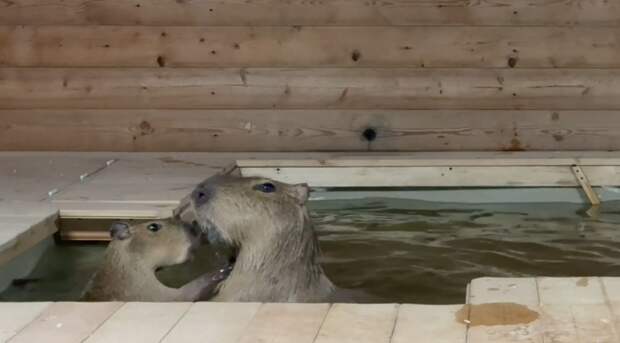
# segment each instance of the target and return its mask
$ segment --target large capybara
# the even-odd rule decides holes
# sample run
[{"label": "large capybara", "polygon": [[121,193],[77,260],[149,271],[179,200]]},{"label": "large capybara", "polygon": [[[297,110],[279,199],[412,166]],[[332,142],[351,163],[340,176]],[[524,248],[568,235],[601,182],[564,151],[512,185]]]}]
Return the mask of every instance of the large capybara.
[{"label": "large capybara", "polygon": [[235,264],[229,276],[219,284],[217,296],[210,300],[217,301],[292,302],[318,302],[327,301],[334,293],[335,287],[326,276],[317,260],[320,253],[317,239],[305,205],[309,195],[309,187],[304,184],[291,185],[261,178],[247,178],[228,176],[214,176],[198,185],[177,210],[177,214],[185,221],[196,221],[207,235],[210,242],[221,241],[233,247],[230,259]]},{"label": "large capybara", "polygon": [[230,270],[226,268],[202,276],[177,289],[165,286],[156,278],[155,271],[160,268],[186,262],[190,259],[194,250],[200,243],[201,232],[199,228],[183,223],[177,220],[167,219],[142,223],[133,226],[123,222],[118,222],[111,225],[110,232],[112,240],[107,248],[102,265],[94,275],[87,286],[81,300],[88,301],[138,301],[157,302],[180,301],[193,301],[209,297],[219,282],[225,278]]}]

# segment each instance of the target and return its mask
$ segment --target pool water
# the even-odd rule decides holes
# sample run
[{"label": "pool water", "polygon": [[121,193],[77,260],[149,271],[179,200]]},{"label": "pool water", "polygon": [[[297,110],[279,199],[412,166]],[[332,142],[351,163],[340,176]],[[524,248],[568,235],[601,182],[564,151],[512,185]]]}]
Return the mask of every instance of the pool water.
[{"label": "pool water", "polygon": [[[583,207],[574,204],[554,203],[489,205],[433,203],[412,200],[375,198],[355,200],[331,200],[311,201],[310,206],[322,249],[322,263],[329,277],[340,287],[362,290],[373,297],[363,301],[438,304],[463,303],[467,284],[473,278],[485,276],[510,277],[537,276],[620,276],[620,203],[606,203],[597,219],[590,218]],[[49,250],[29,277],[16,282],[0,296],[1,301],[77,300],[85,284],[100,262],[105,248],[105,244],[59,244]],[[215,252],[203,249],[193,262],[164,270],[158,274],[163,282],[172,286],[179,286],[212,267],[208,262]]]}]

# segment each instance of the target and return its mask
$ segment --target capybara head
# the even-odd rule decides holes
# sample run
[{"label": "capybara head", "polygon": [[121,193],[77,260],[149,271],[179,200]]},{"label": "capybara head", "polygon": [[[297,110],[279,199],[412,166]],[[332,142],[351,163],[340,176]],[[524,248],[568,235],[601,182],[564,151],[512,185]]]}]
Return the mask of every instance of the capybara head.
[{"label": "capybara head", "polygon": [[305,203],[309,195],[309,187],[305,184],[292,185],[263,178],[249,177],[217,176],[208,179],[197,186],[190,195],[186,204],[182,204],[181,217],[190,212],[192,216],[207,235],[210,242],[221,240],[238,247],[249,241],[255,242],[264,237],[268,237],[298,228],[303,221],[306,215]]},{"label": "capybara head", "polygon": [[110,233],[112,240],[111,244],[125,253],[149,266],[156,267],[168,266],[183,263],[190,259],[195,248],[199,245],[201,232],[199,227],[176,220],[170,219],[143,222],[139,224],[131,225],[125,222],[116,222],[111,225],[110,229]]}]

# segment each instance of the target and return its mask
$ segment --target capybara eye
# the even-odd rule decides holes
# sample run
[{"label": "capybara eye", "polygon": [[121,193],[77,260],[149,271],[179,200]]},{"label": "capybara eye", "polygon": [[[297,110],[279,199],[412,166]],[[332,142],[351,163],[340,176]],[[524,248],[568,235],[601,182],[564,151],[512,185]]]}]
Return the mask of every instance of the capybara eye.
[{"label": "capybara eye", "polygon": [[160,224],[156,223],[152,223],[148,225],[147,228],[150,231],[155,232],[159,231],[162,227]]},{"label": "capybara eye", "polygon": [[202,192],[198,192],[197,195],[198,200],[205,200],[206,196],[206,193]]},{"label": "capybara eye", "polygon": [[254,185],[254,189],[258,190],[265,193],[271,193],[276,191],[276,186],[272,183],[268,183],[259,184],[255,186]]}]

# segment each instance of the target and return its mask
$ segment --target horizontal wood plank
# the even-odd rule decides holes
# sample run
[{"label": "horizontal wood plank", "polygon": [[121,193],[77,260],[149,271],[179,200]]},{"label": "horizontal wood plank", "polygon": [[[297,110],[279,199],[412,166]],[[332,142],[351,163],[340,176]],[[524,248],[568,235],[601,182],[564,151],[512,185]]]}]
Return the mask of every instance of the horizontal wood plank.
[{"label": "horizontal wood plank", "polygon": [[0,55],[0,66],[41,67],[310,67],[315,66],[328,67],[367,66],[382,67],[461,67],[486,68],[620,68],[620,40],[614,28],[570,27],[368,27],[243,27],[186,27],[119,26],[0,26],[0,42],[4,43]]},{"label": "horizontal wood plank", "polygon": [[[312,187],[464,187],[575,187],[579,184],[568,166],[502,166],[438,167],[374,167],[339,167],[321,168],[303,167],[255,168],[251,167],[241,168],[242,175],[250,177],[265,177],[288,183],[307,183]],[[589,166],[583,168],[593,186],[615,186],[620,185],[620,166]]]},{"label": "horizontal wood plank", "polygon": [[[115,151],[357,151],[491,150],[620,150],[620,142],[617,138],[620,134],[620,111],[587,111],[447,110],[193,110],[70,110],[0,110],[0,117],[5,128],[0,130],[0,150]],[[361,135],[368,127],[376,131],[375,140],[369,141]]]},{"label": "horizontal wood plank", "polygon": [[273,68],[224,69],[164,68],[154,69],[92,68],[1,68],[0,73],[0,109],[51,108],[146,109],[160,108],[213,109],[231,108],[276,109],[312,108],[387,109],[551,109],[557,110],[620,109],[620,69],[498,69],[490,70],[472,69],[330,68],[281,69]]},{"label": "horizontal wood plank", "polygon": [[620,21],[620,5],[615,1],[600,0],[572,1],[539,0],[523,1],[503,0],[495,1],[444,1],[438,0],[420,1],[416,0],[380,1],[369,1],[330,0],[316,1],[293,0],[284,2],[275,0],[247,1],[228,0],[224,1],[179,1],[171,0],[125,1],[53,0],[42,2],[38,0],[12,0],[0,3],[0,22],[13,25],[32,24],[44,25],[55,24],[89,25],[93,24],[114,25],[295,25],[505,25],[618,25]]}]

